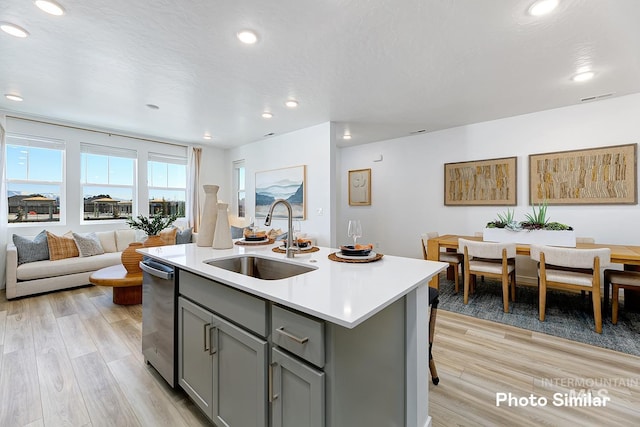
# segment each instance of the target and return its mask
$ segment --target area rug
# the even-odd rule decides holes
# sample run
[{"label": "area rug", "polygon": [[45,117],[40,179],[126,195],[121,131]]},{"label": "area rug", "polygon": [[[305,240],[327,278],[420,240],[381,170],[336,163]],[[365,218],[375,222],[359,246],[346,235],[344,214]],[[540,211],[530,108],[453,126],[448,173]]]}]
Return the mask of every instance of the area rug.
[{"label": "area rug", "polygon": [[594,322],[591,297],[572,293],[549,290],[547,296],[546,316],[544,323],[538,320],[538,292],[536,287],[528,286],[516,286],[516,303],[510,302],[510,313],[504,313],[503,308],[501,286],[499,282],[488,279],[483,283],[478,280],[475,294],[471,294],[467,306],[463,302],[462,283],[459,294],[455,294],[453,282],[446,279],[446,275],[440,275],[440,302],[438,308],[444,310],[513,326],[634,355],[640,356],[640,313],[625,311],[623,305],[619,311],[618,322],[615,326],[611,322],[611,304],[607,313],[603,312],[603,331],[601,335],[594,331]]}]

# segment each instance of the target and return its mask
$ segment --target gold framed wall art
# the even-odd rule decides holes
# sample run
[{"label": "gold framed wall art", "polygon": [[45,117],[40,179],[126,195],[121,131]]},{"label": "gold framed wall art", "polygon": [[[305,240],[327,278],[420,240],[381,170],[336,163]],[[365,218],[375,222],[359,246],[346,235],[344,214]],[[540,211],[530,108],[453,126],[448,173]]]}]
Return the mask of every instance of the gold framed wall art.
[{"label": "gold framed wall art", "polygon": [[366,206],[371,205],[371,169],[360,169],[358,170],[350,170],[348,173],[348,188],[349,206]]},{"label": "gold framed wall art", "polygon": [[622,145],[529,155],[529,170],[530,204],[544,203],[562,205],[585,204],[637,204],[637,144]]},{"label": "gold framed wall art", "polygon": [[515,206],[517,202],[517,157],[507,157],[494,159],[449,163],[444,164],[444,204],[448,206]]}]

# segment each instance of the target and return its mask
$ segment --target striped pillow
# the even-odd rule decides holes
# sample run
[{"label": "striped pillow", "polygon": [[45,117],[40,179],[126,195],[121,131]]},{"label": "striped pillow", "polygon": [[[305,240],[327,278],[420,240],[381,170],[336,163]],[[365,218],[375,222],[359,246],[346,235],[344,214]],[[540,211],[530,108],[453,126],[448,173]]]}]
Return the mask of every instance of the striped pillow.
[{"label": "striped pillow", "polygon": [[75,242],[72,237],[58,236],[47,231],[47,237],[50,260],[57,260],[79,256],[79,252]]}]

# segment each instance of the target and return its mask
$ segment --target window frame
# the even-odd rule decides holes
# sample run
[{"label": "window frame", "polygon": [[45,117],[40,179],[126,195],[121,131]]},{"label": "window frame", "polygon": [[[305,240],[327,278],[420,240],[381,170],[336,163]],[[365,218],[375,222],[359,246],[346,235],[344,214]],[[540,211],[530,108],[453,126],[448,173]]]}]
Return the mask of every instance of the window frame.
[{"label": "window frame", "polygon": [[[8,152],[9,146],[38,148],[52,150],[60,151],[61,170],[60,175],[61,181],[43,180],[29,180],[28,173],[29,166],[27,165],[27,179],[11,179],[7,174],[7,170],[5,170],[6,193],[2,195],[7,203],[7,226],[12,228],[27,227],[32,227],[38,225],[52,226],[56,225],[66,225],[67,219],[67,205],[66,190],[67,184],[66,175],[66,169],[67,149],[65,141],[60,139],[24,134],[8,132],[5,136],[5,152],[1,154],[5,157],[5,165],[8,165]],[[9,219],[12,214],[9,211],[9,189],[12,184],[49,185],[57,185],[59,189],[58,221],[34,221],[10,222]],[[11,140],[20,140],[29,141],[26,143],[15,143]]]},{"label": "window frame", "polygon": [[[121,216],[114,218],[95,220],[85,218],[85,187],[110,187],[115,189],[122,188],[131,188],[131,209],[130,216],[135,216],[138,208],[137,195],[139,190],[138,185],[138,151],[134,149],[106,146],[101,144],[85,142],[80,142],[80,193],[79,198],[80,220],[80,224],[94,224],[98,223],[103,224],[124,223],[129,215],[126,217]],[[83,161],[85,154],[121,158],[131,159],[133,164],[132,177],[132,185],[93,182],[89,181],[88,172],[85,168],[86,166]],[[111,174],[110,165],[108,164],[107,169],[107,181]]]},{"label": "window frame", "polygon": [[[247,193],[246,186],[246,172],[245,159],[241,160],[233,161],[233,192],[234,196],[233,205],[233,210],[235,214],[238,218],[247,218],[247,204],[246,197]],[[241,215],[240,208],[240,192],[244,193],[244,210],[243,215]],[[244,178],[244,182],[239,182],[241,181],[240,176],[241,175],[240,170],[243,170]]]},{"label": "window frame", "polygon": [[[151,194],[153,190],[168,190],[172,191],[179,190],[184,190],[184,199],[182,202],[183,215],[178,218],[186,218],[187,180],[188,182],[188,160],[186,156],[172,155],[154,152],[148,152],[147,161],[147,191],[149,200],[148,201],[148,212],[149,216],[153,215],[151,204],[152,203]],[[151,162],[167,164],[167,185],[166,187],[155,185],[151,185],[151,175],[152,173]],[[169,182],[168,175],[169,177],[168,164],[175,164],[184,166],[184,187],[174,187],[168,186]],[[165,217],[170,213],[163,212]],[[181,210],[178,206],[178,212]]]}]

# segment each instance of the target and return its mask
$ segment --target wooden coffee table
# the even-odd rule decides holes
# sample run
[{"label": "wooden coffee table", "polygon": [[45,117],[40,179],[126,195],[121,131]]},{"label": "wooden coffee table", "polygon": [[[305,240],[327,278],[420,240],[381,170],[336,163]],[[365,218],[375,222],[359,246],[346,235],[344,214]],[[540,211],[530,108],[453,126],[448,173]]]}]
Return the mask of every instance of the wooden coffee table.
[{"label": "wooden coffee table", "polygon": [[142,304],[142,283],[143,279],[142,270],[138,273],[129,274],[122,264],[99,269],[90,276],[89,281],[96,285],[113,287],[113,304],[127,305]]}]

